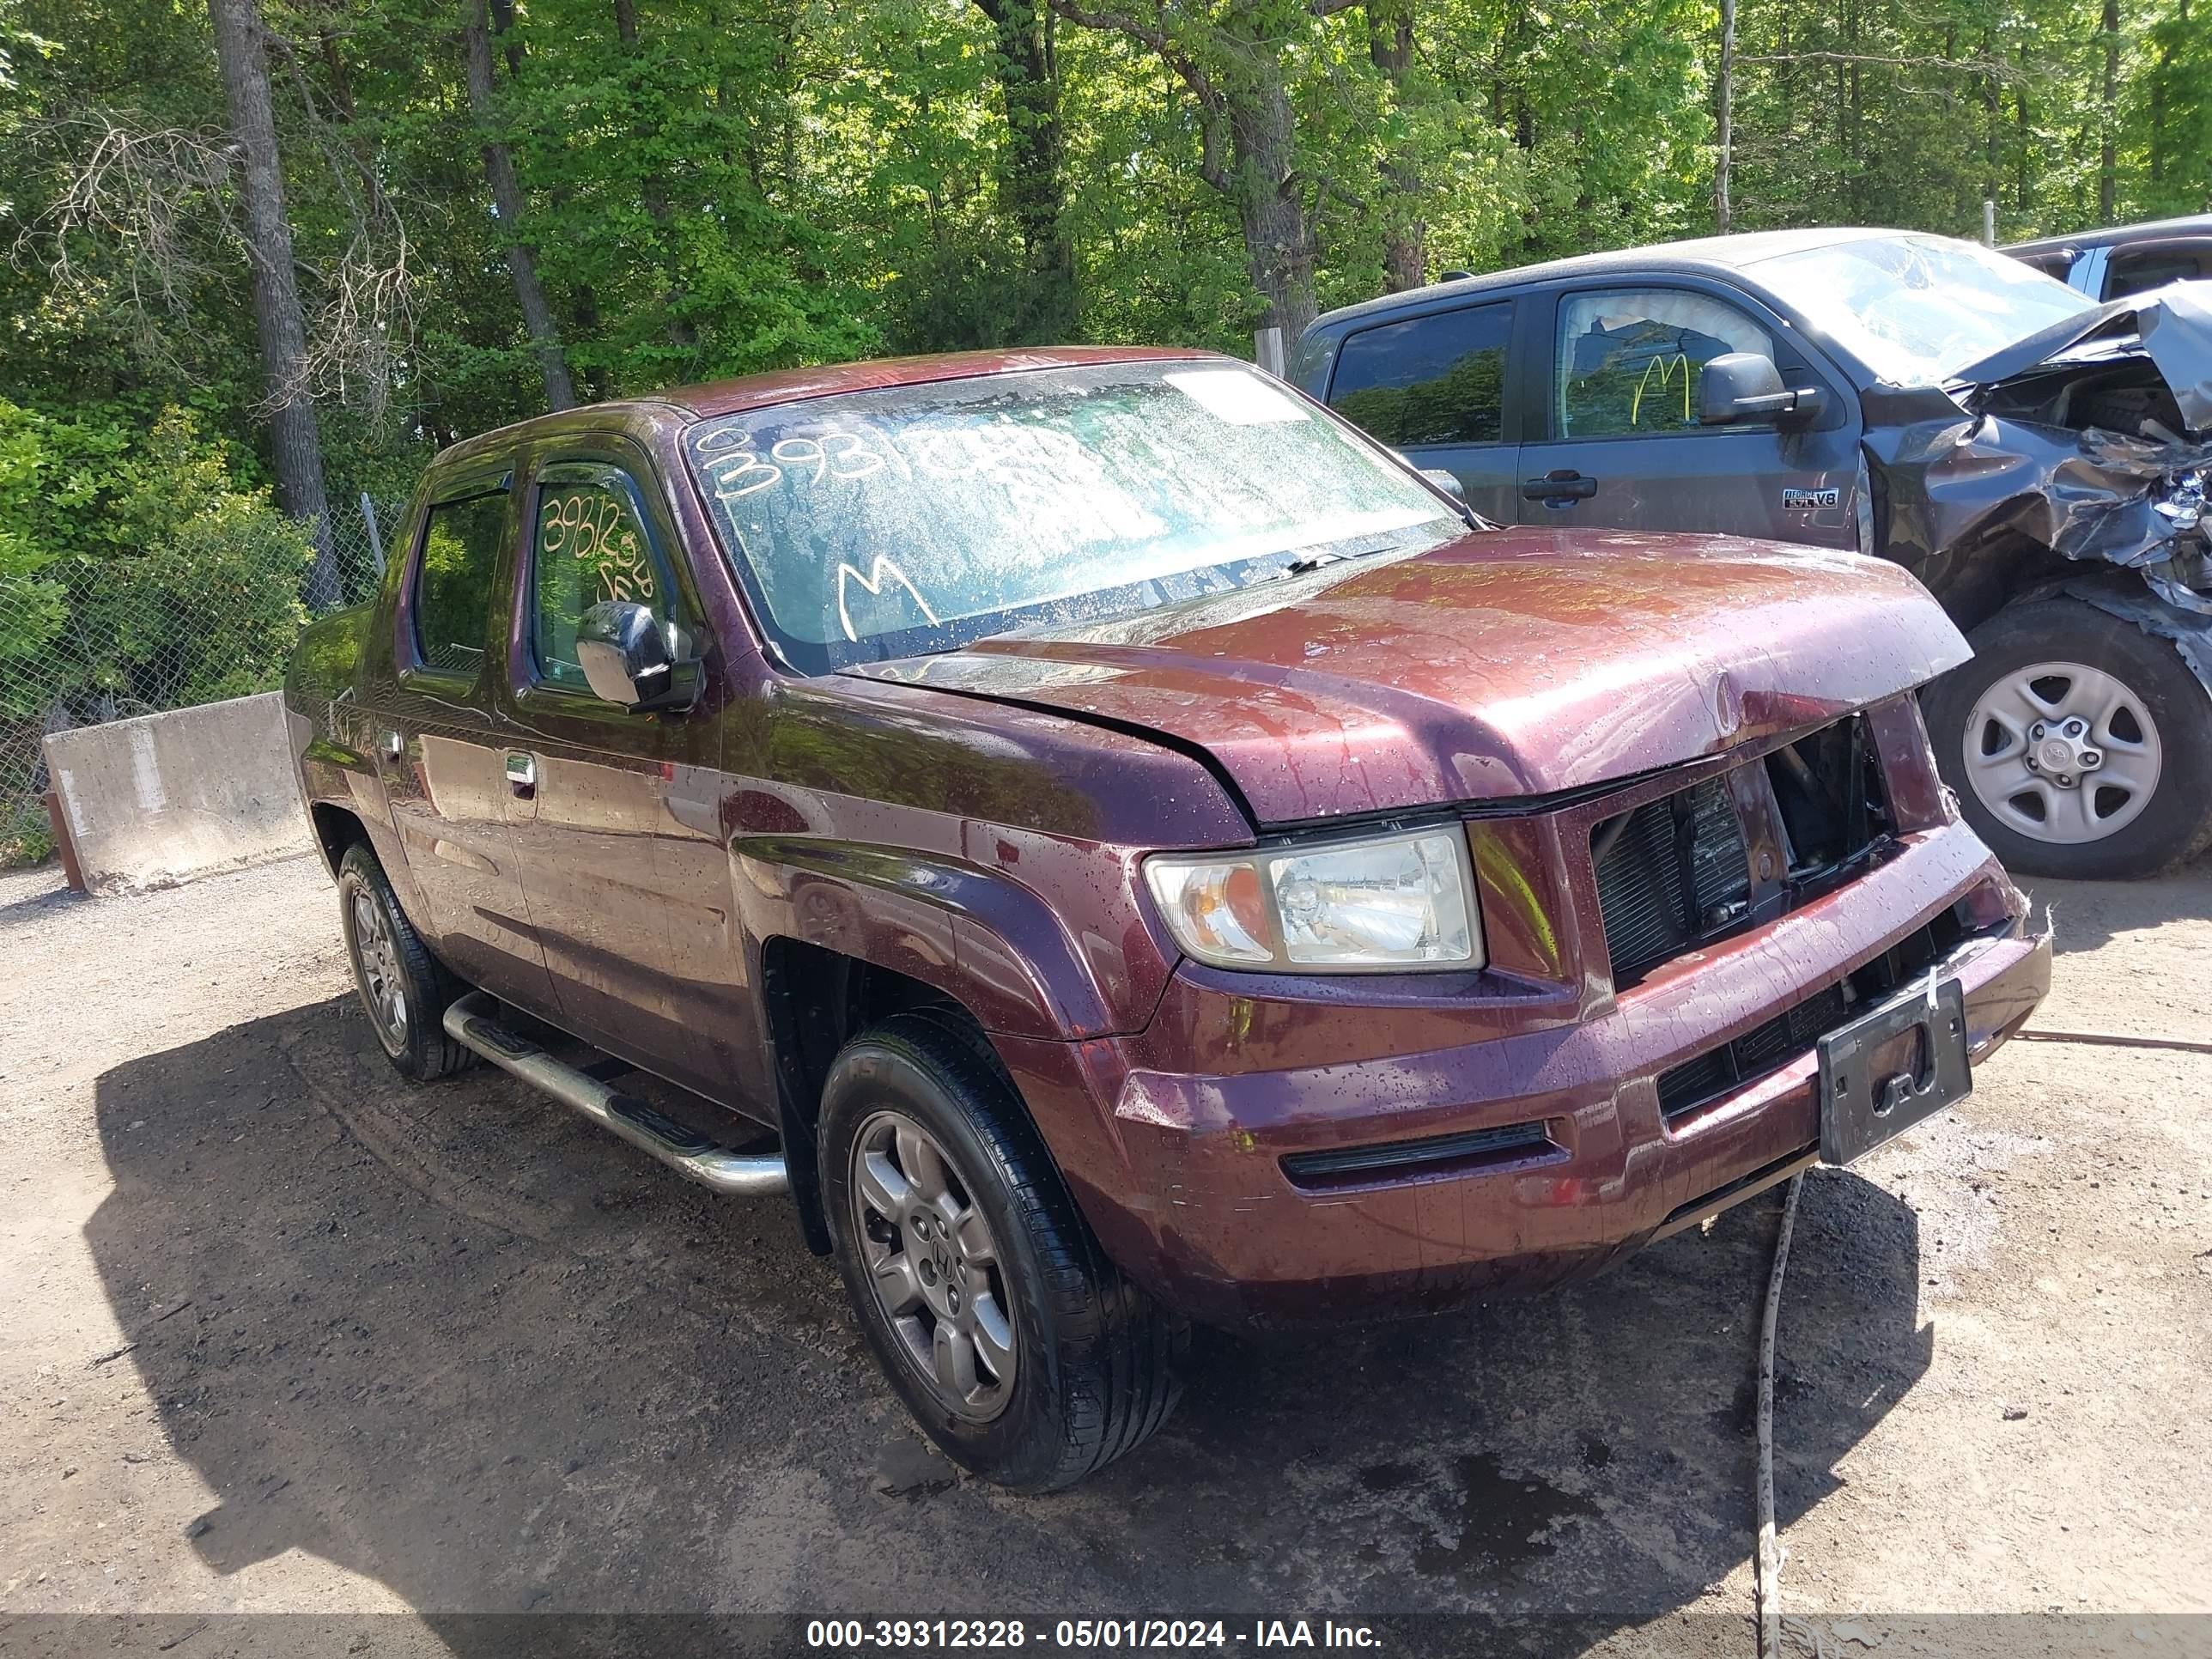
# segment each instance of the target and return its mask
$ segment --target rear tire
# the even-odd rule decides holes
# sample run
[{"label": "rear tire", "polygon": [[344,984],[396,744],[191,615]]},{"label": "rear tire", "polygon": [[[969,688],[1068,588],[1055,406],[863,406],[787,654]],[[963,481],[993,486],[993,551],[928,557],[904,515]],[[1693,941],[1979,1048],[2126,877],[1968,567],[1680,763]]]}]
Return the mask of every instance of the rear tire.
[{"label": "rear tire", "polygon": [[473,1065],[476,1055],[447,1036],[441,1024],[447,1007],[468,988],[434,960],[409,922],[372,848],[357,841],[347,848],[339,862],[337,876],[342,927],[362,1006],[372,1028],[396,1069],[413,1082],[428,1082]]},{"label": "rear tire", "polygon": [[946,1455],[986,1480],[1020,1492],[1040,1492],[1072,1485],[1141,1443],[1165,1421],[1176,1401],[1188,1327],[1150,1301],[1103,1255],[986,1040],[957,1015],[921,1010],[896,1016],[853,1038],[834,1060],[825,1085],[817,1139],[825,1206],[839,1269],[870,1347],[915,1420]]},{"label": "rear tire", "polygon": [[[2212,845],[2212,699],[2170,643],[2078,599],[2054,599],[2013,605],[1972,632],[1975,659],[1943,677],[1926,695],[1925,713],[1940,770],[1957,794],[1967,821],[2009,869],[2027,874],[2088,879],[2141,878],[2159,873]],[[2087,770],[2069,755],[2094,763]]]}]

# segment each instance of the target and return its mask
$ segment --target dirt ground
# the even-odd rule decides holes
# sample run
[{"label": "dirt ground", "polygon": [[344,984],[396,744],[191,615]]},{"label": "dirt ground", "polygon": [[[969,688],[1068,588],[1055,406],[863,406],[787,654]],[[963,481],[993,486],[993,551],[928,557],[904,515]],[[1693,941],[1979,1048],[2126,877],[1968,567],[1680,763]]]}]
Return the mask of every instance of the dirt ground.
[{"label": "dirt ground", "polygon": [[[1313,1618],[1457,1613],[1553,1622],[1535,1647],[1647,1651],[1670,1629],[1747,1655],[1756,1318],[1780,1204],[1770,1195],[1570,1292],[1365,1333],[1264,1343],[1202,1337],[1181,1413],[1153,1443],[1075,1492],[1024,1501],[967,1480],[923,1449],[866,1357],[829,1267],[806,1255],[783,1208],[714,1199],[495,1072],[416,1091],[392,1074],[350,997],[329,882],[307,859],[126,900],[73,899],[44,871],[0,878],[0,1626],[58,1651],[73,1626],[35,1614],[193,1615],[179,1644],[226,1612],[382,1613],[423,1652],[490,1650],[465,1614],[626,1610],[930,1615],[1037,1611]],[[2203,1651],[2212,1597],[2212,1054],[2178,1048],[2019,1042],[1984,1068],[1963,1106],[1854,1168],[1808,1180],[1782,1314],[1777,1488],[1799,1651],[1933,1651],[1908,1615],[2026,1614],[1950,1627],[1957,1646],[2032,1652],[2093,1628],[2118,1652]],[[2046,888],[2062,953],[2041,1028],[2207,1042],[2212,866],[2154,884]]]}]

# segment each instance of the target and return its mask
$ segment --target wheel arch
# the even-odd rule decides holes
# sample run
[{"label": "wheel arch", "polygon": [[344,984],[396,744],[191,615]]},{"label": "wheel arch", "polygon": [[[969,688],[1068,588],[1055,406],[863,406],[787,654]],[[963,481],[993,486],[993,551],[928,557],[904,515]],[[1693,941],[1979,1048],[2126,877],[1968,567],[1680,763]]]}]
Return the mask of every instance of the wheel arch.
[{"label": "wheel arch", "polygon": [[333,878],[347,848],[356,842],[373,845],[366,823],[358,814],[348,808],[322,800],[309,804],[308,811],[317,848]]},{"label": "wheel arch", "polygon": [[787,1170],[804,1237],[811,1252],[826,1256],[831,1251],[816,1143],[823,1086],[836,1055],[853,1037],[896,1014],[930,1010],[957,1024],[1006,1081],[1011,1096],[1034,1129],[1037,1127],[981,1017],[960,997],[938,985],[849,952],[786,934],[775,934],[762,941],[759,981],[777,1097],[777,1109]]}]

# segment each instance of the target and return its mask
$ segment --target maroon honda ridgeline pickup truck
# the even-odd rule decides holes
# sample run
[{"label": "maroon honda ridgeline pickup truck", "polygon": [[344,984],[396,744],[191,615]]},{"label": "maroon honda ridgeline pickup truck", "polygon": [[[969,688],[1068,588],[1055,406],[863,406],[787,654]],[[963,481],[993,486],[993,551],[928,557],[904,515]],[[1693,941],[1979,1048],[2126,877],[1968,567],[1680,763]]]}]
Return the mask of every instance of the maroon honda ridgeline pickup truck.
[{"label": "maroon honda ridgeline pickup truck", "polygon": [[1064,1486],[1143,1441],[1170,1409],[1188,1320],[1282,1325],[1434,1309],[1583,1275],[1822,1160],[1842,1162],[1949,1102],[2046,991],[2050,958],[2019,895],[1940,787],[1912,691],[1966,654],[1940,609],[1894,565],[1736,538],[1492,529],[1325,409],[1229,360],[1193,353],[1068,349],[787,373],[552,416],[453,447],[429,470],[378,601],[311,629],[288,685],[303,783],[372,1025],[401,1072],[421,1080],[489,1059],[718,1191],[788,1194],[812,1246],[836,1257],[866,1338],[916,1419],[952,1457],[1010,1486]]}]

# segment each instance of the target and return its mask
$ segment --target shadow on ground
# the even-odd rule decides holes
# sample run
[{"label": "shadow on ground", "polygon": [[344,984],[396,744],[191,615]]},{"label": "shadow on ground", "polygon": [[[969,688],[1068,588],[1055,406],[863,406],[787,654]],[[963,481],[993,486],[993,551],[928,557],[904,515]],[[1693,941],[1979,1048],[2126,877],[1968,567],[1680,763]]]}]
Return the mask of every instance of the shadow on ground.
[{"label": "shadow on ground", "polygon": [[[716,1200],[495,1073],[412,1091],[392,1075],[349,999],[301,1008],[116,1068],[99,1081],[98,1125],[116,1186],[88,1225],[89,1244],[165,1432],[219,1499],[192,1527],[192,1547],[219,1573],[301,1549],[375,1579],[424,1613],[520,1611],[1356,1613],[1454,1611],[1638,1622],[1690,1604],[1747,1553],[1755,1316],[1779,1201],[1765,1198],[1573,1291],[1428,1322],[1292,1340],[1202,1340],[1181,1414],[1152,1444],[1075,1492],[1024,1501],[962,1480],[925,1458],[848,1324],[830,1269],[805,1255],[782,1207]],[[1914,1324],[1920,1249],[1912,1212],[1865,1180],[1824,1172],[1809,1181],[1793,1255],[1780,1393],[1778,1498],[1785,1522],[1837,1485],[1836,1463],[1926,1370],[1933,1330]]]},{"label": "shadow on ground", "polygon": [[2168,874],[2138,881],[2087,882],[2021,878],[2021,884],[2030,897],[2039,921],[2047,908],[2054,925],[2054,949],[2060,953],[2095,949],[2119,935],[2150,930],[2176,921],[2212,921],[2212,857],[2205,857]]}]

